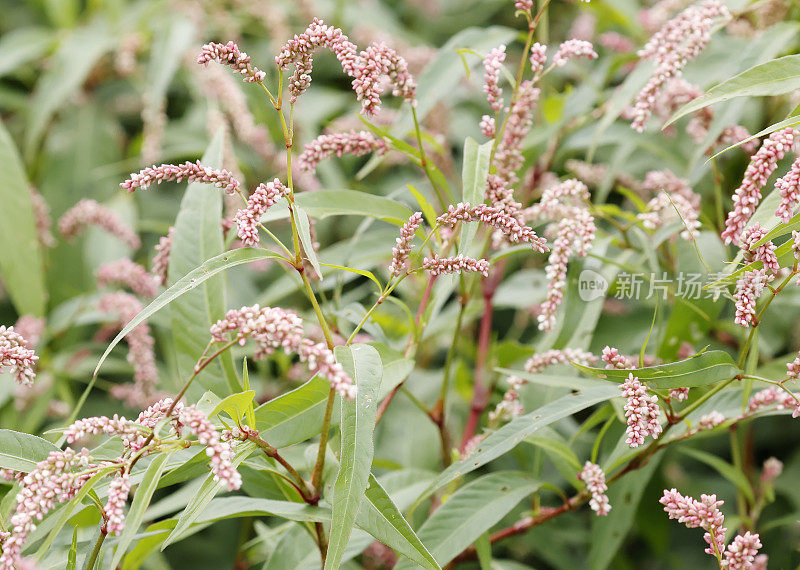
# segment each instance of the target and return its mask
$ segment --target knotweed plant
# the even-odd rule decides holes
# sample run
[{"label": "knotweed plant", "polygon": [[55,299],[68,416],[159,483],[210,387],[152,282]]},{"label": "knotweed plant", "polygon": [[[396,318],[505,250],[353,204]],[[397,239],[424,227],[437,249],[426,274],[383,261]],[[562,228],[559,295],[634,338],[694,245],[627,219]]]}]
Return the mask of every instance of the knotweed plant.
[{"label": "knotweed plant", "polygon": [[[632,568],[681,566],[737,570],[797,566],[797,450],[800,410],[800,161],[793,75],[797,7],[781,0],[748,4],[665,0],[640,6],[506,0],[450,14],[444,3],[389,3],[237,2],[146,2],[126,8],[95,3],[69,11],[15,8],[11,21],[37,23],[0,41],[1,163],[4,167],[0,223],[0,398],[0,570],[35,568],[419,568]],[[65,27],[47,39],[42,17]],[[689,528],[673,535],[662,512]]]}]

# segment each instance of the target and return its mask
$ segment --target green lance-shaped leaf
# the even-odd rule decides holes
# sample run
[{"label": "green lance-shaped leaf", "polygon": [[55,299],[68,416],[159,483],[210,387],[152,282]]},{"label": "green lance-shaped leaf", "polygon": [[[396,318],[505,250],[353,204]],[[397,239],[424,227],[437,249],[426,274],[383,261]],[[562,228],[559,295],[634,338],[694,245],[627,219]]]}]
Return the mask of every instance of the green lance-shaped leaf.
[{"label": "green lance-shaped leaf", "polygon": [[788,55],[753,67],[713,87],[704,95],[695,99],[682,107],[668,121],[665,126],[673,123],[680,118],[710,105],[739,97],[754,96],[772,96],[790,92],[800,89],[800,55]]},{"label": "green lance-shaped leaf", "polygon": [[25,472],[29,472],[34,469],[37,463],[47,458],[50,452],[60,449],[45,439],[29,434],[6,429],[0,429],[0,468]]},{"label": "green lance-shaped leaf", "polygon": [[303,208],[295,204],[295,212],[299,237],[303,247],[306,257],[316,273],[318,277],[322,278],[322,273],[320,265],[314,245],[314,241],[311,234],[310,218]]},{"label": "green lance-shaped leaf", "polygon": [[323,418],[327,399],[330,389],[329,383],[321,377],[316,376],[306,383],[263,404],[255,409],[256,427],[260,432],[261,438],[278,448],[298,443],[308,439],[319,433]]},{"label": "green lance-shaped leaf", "polygon": [[[352,215],[380,219],[396,225],[402,225],[413,212],[405,205],[392,199],[354,190],[343,189],[339,190],[324,190],[302,193],[295,195],[295,203],[309,215],[319,219],[329,216]],[[284,204],[277,204],[268,210],[262,218],[263,222],[288,218],[288,207]]]},{"label": "green lance-shaped leaf", "polygon": [[232,419],[239,421],[246,413],[255,396],[255,390],[247,390],[242,392],[230,395],[223,399],[217,404],[209,415],[210,418],[223,412],[227,413]]},{"label": "green lance-shaped leaf", "polygon": [[236,250],[223,253],[204,262],[181,278],[147,305],[140,313],[125,326],[109,345],[95,368],[94,375],[96,375],[110,352],[132,329],[158,311],[186,293],[200,286],[207,280],[221,272],[235,266],[259,260],[282,257],[267,250],[252,248],[241,248]]},{"label": "green lance-shaped leaf", "polygon": [[39,316],[44,315],[47,296],[46,292],[43,260],[33,210],[30,188],[20,156],[10,135],[0,120],[0,171],[4,177],[0,189],[0,243],[5,244],[0,250],[0,275],[14,305],[20,314],[30,313]]},{"label": "green lance-shaped leaf", "polygon": [[[206,260],[222,254],[225,250],[221,228],[222,202],[222,192],[211,185],[195,182],[187,186],[176,221],[169,262],[168,283],[175,283]],[[175,300],[170,307],[171,324],[177,357],[176,361],[181,378],[189,378],[195,365],[208,345],[210,326],[224,315],[225,307],[224,280],[222,275],[218,275],[205,282],[202,286]],[[226,383],[228,391],[234,393],[239,391],[238,382],[230,353],[226,352],[215,362],[205,368],[199,375],[191,389],[190,396],[195,398],[207,389],[221,395],[225,393]],[[221,168],[224,143],[224,132],[219,130],[201,159],[203,165],[213,168]]]},{"label": "green lance-shaped leaf", "polygon": [[374,476],[370,474],[367,488],[356,521],[357,526],[366,531],[382,543],[394,549],[420,566],[434,570],[439,570],[440,566],[425,546],[387,493]]},{"label": "green lance-shaped leaf", "polygon": [[710,453],[697,449],[685,448],[680,450],[682,453],[702,462],[716,470],[721,475],[736,486],[746,497],[751,503],[755,500],[753,488],[751,484],[742,471],[726,461]]},{"label": "green lance-shaped leaf", "polygon": [[610,385],[588,388],[578,393],[564,396],[514,420],[487,436],[472,455],[448,467],[423,491],[412,506],[411,511],[415,509],[429,496],[443,486],[473,471],[508,452],[539,429],[596,404],[620,395],[618,387]]},{"label": "green lance-shaped leaf", "polygon": [[54,41],[54,34],[49,30],[43,27],[30,27],[13,29],[6,32],[0,40],[0,77],[22,66],[31,61],[37,60],[50,50]]},{"label": "green lance-shaped leaf", "polygon": [[[468,137],[465,142],[462,172],[462,201],[475,205],[483,202],[493,142],[490,141],[480,145],[474,140]],[[459,252],[466,254],[477,230],[478,222],[470,222],[463,224],[459,242]]]},{"label": "green lance-shaped leaf", "polygon": [[219,520],[252,516],[275,516],[290,520],[301,522],[331,522],[331,511],[326,507],[312,506],[304,503],[240,496],[232,496],[213,499],[205,508],[195,521],[196,524],[218,521]]},{"label": "green lance-shaped leaf", "polygon": [[119,539],[109,568],[117,568],[123,557],[134,539],[162,475],[172,452],[166,452],[156,456],[148,466],[141,482],[136,489],[131,506],[126,516],[125,527]]},{"label": "green lance-shaped leaf", "polygon": [[[509,471],[499,471],[484,476],[469,483],[451,495],[419,529],[419,537],[430,550],[440,565],[448,563],[512,510],[524,497],[534,492],[541,486],[540,482],[521,472]],[[413,564],[403,560],[395,568],[401,570],[413,568]]]},{"label": "green lance-shaped leaf", "polygon": [[703,386],[733,377],[742,372],[728,353],[723,351],[705,351],[682,361],[650,367],[625,370],[594,368],[573,364],[580,370],[593,376],[615,382],[624,382],[631,373],[654,389],[666,389]]},{"label": "green lance-shaped leaf", "polygon": [[368,482],[374,451],[373,433],[377,411],[377,403],[382,374],[382,362],[376,349],[365,344],[335,348],[336,359],[352,377],[358,389],[356,397],[353,401],[343,398],[341,408],[341,449],[339,470],[334,486],[331,529],[325,568],[338,568],[350,537]]}]

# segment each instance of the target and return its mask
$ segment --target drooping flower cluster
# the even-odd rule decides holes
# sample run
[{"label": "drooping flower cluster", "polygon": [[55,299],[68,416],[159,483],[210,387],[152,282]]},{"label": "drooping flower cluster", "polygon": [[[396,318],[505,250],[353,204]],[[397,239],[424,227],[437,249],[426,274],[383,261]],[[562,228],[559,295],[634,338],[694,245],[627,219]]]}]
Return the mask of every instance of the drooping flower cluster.
[{"label": "drooping flower cluster", "polygon": [[155,296],[158,290],[156,279],[152,274],[148,273],[144,267],[127,258],[123,258],[116,261],[107,263],[102,265],[96,270],[95,275],[99,287],[104,287],[113,284],[120,284],[128,287],[137,294],[143,297],[148,298]]},{"label": "drooping flower cluster", "polygon": [[124,223],[116,213],[94,200],[88,199],[82,199],[65,213],[58,221],[58,227],[61,234],[67,239],[76,237],[88,226],[97,226],[124,242],[134,249],[139,249],[141,241],[134,231]]},{"label": "drooping flower cluster", "polygon": [[784,223],[788,223],[800,202],[800,157],[797,157],[793,163],[789,171],[782,177],[777,180],[775,184],[775,189],[780,193],[781,201],[775,213]]},{"label": "drooping flower cluster", "polygon": [[[133,407],[147,406],[159,397],[156,387],[159,381],[159,377],[154,354],[154,340],[150,332],[150,327],[143,321],[125,336],[129,348],[127,359],[134,371],[134,384],[126,384],[116,385],[111,388],[111,395],[125,401]],[[120,329],[140,313],[143,307],[140,301],[131,294],[123,292],[112,292],[102,296],[98,303],[98,310],[117,315],[115,326]]]},{"label": "drooping flower cluster", "polygon": [[124,530],[125,526],[124,507],[128,497],[131,487],[131,481],[128,473],[123,473],[112,480],[108,488],[108,495],[106,504],[103,509],[103,518],[104,520],[103,529],[107,534],[118,535]]},{"label": "drooping flower cluster", "polygon": [[736,290],[733,296],[736,311],[734,322],[745,327],[749,327],[755,324],[756,312],[756,304],[770,278],[766,269],[759,269],[745,272],[743,276],[737,280],[736,286]]},{"label": "drooping flower cluster", "polygon": [[513,188],[509,185],[507,180],[495,174],[489,174],[487,177],[485,190],[484,194],[485,200],[489,205],[502,208],[512,215],[518,215],[522,208],[522,204],[516,201]]},{"label": "drooping flower cluster", "polygon": [[333,388],[344,397],[351,399],[355,398],[356,388],[352,379],[336,361],[332,352],[324,343],[316,343],[305,337],[301,319],[295,312],[276,307],[263,307],[256,305],[226,312],[225,318],[216,322],[210,329],[212,339],[217,342],[226,342],[231,333],[235,333],[235,340],[243,346],[248,338],[254,340],[257,344],[255,359],[263,359],[281,347],[286,353],[296,353],[308,366],[310,371],[327,379]]},{"label": "drooping flower cluster", "polygon": [[174,225],[168,229],[168,234],[159,238],[159,242],[154,248],[157,253],[153,258],[151,271],[156,277],[159,283],[163,286],[167,285],[168,270],[172,244],[175,231]]},{"label": "drooping flower cluster", "polygon": [[726,221],[726,227],[721,236],[726,244],[737,242],[745,226],[755,211],[761,198],[761,191],[776,168],[777,164],[792,147],[795,138],[800,132],[792,128],[789,128],[773,132],[752,157],[743,177],[741,184],[735,191],[733,197],[734,208],[729,212]]},{"label": "drooping flower cluster", "polygon": [[699,4],[689,7],[667,23],[653,36],[639,53],[640,58],[654,60],[657,66],[654,74],[637,96],[634,105],[632,127],[639,132],[643,131],[646,123],[651,115],[661,88],[671,79],[679,75],[687,63],[697,57],[711,40],[711,29],[717,19],[728,19],[730,14],[726,6],[717,0],[705,0]]},{"label": "drooping flower cluster", "polygon": [[203,165],[198,161],[193,163],[188,161],[180,165],[164,164],[146,168],[137,173],[131,173],[130,178],[119,185],[129,192],[139,189],[145,189],[154,184],[160,184],[166,181],[175,181],[179,183],[183,181],[211,184],[231,194],[235,193],[240,187],[239,181],[226,169],[218,170]]},{"label": "drooping flower cluster", "polygon": [[178,423],[197,437],[197,441],[206,447],[206,453],[210,460],[210,468],[215,480],[223,483],[229,491],[237,490],[241,485],[242,481],[241,475],[233,464],[233,450],[229,442],[222,441],[219,434],[205,414],[194,406],[185,406],[178,412]]},{"label": "drooping flower cluster", "polygon": [[368,131],[358,131],[352,130],[348,132],[325,134],[321,135],[311,142],[305,145],[305,149],[298,159],[298,163],[301,169],[311,172],[315,170],[318,163],[325,159],[334,155],[338,157],[348,154],[355,156],[362,156],[374,152],[379,155],[383,155],[388,150],[385,140]]},{"label": "drooping flower cluster", "polygon": [[760,245],[755,245],[767,235],[767,230],[761,226],[757,221],[743,231],[741,235],[740,242],[741,247],[744,251],[744,258],[746,262],[759,261],[763,262],[763,266],[769,273],[776,273],[781,270],[776,253],[776,248],[772,241],[767,241]]},{"label": "drooping flower cluster", "polygon": [[547,292],[547,298],[541,306],[538,318],[540,330],[550,331],[555,324],[557,310],[563,300],[569,259],[573,254],[583,258],[591,248],[596,230],[594,219],[586,205],[589,199],[589,191],[585,184],[575,179],[570,179],[545,190],[539,203],[528,209],[525,214],[535,219],[542,219],[555,221],[546,228],[547,236],[554,236],[553,246],[545,270],[546,275],[550,281]]},{"label": "drooping flower cluster", "polygon": [[571,39],[562,43],[556,53],[553,57],[552,64],[557,67],[563,67],[570,59],[584,57],[591,59],[597,59],[598,55],[595,51],[591,42],[578,39]]},{"label": "drooping flower cluster", "polygon": [[533,249],[541,253],[548,251],[546,240],[538,236],[530,227],[523,225],[513,216],[509,214],[502,208],[483,204],[472,206],[468,203],[459,203],[455,205],[450,205],[447,212],[437,218],[437,223],[446,227],[454,227],[458,222],[469,221],[479,221],[500,230],[510,242],[515,243],[523,242],[530,243]]},{"label": "drooping flower cluster", "polygon": [[340,29],[326,25],[322,20],[315,18],[304,32],[295,36],[284,45],[275,60],[279,68],[285,70],[293,63],[296,69],[289,81],[290,99],[292,103],[310,87],[313,63],[312,54],[317,48],[324,47],[333,52],[339,61],[344,72],[353,79],[352,85],[362,106],[362,112],[372,115],[379,111],[381,103],[380,96],[383,90],[382,80],[387,77],[393,86],[393,94],[412,101],[416,96],[416,84],[408,69],[406,61],[393,50],[381,42],[371,44],[367,49],[358,53],[357,48]]},{"label": "drooping flower cluster", "polygon": [[800,417],[800,399],[791,393],[783,389],[776,386],[772,386],[758,392],[751,397],[748,403],[748,410],[750,413],[755,412],[772,405],[776,405],[778,410],[793,408],[792,418]]},{"label": "drooping flower cluster", "polygon": [[288,195],[289,189],[276,177],[273,181],[260,184],[249,197],[246,208],[238,210],[234,218],[238,228],[238,235],[244,246],[256,246],[260,240],[258,229],[258,225],[264,213],[282,197]]},{"label": "drooping flower cluster", "polygon": [[435,276],[446,273],[473,272],[488,276],[489,265],[489,261],[485,259],[475,259],[459,254],[458,256],[441,258],[436,254],[431,258],[425,257],[422,266],[430,275]]},{"label": "drooping flower cluster", "polygon": [[0,329],[0,372],[10,372],[21,386],[31,386],[35,377],[34,367],[38,357],[25,338],[16,331],[13,326],[9,327],[2,325]]},{"label": "drooping flower cluster", "polygon": [[421,212],[415,212],[403,225],[400,230],[400,235],[396,240],[396,244],[392,251],[392,261],[390,267],[390,272],[392,276],[398,276],[408,269],[408,259],[412,248],[411,243],[416,232],[422,223],[423,217]]},{"label": "drooping flower cluster", "polygon": [[652,436],[655,440],[663,430],[659,422],[659,409],[656,396],[648,394],[646,387],[631,372],[627,380],[620,385],[620,389],[627,401],[624,407],[627,420],[627,430],[628,437],[625,442],[631,447],[637,447],[643,444],[647,436]]},{"label": "drooping flower cluster", "polygon": [[209,43],[203,46],[202,50],[197,59],[198,64],[206,65],[212,61],[216,61],[223,65],[229,66],[234,71],[244,76],[243,81],[252,83],[254,82],[259,83],[263,81],[265,77],[265,73],[252,65],[250,56],[240,50],[236,43],[230,40],[227,44],[215,43]]},{"label": "drooping flower cluster", "polygon": [[592,510],[596,512],[598,516],[607,516],[612,507],[609,502],[608,496],[605,494],[608,488],[606,483],[605,474],[599,465],[587,461],[584,466],[582,471],[578,474],[578,479],[585,482],[588,490],[591,494],[591,498],[589,503]]},{"label": "drooping flower cluster", "polygon": [[725,535],[727,530],[724,526],[724,516],[719,508],[724,502],[716,499],[716,495],[710,495],[702,494],[700,502],[689,496],[684,496],[674,488],[670,490],[664,490],[663,496],[659,501],[663,506],[670,519],[677,519],[679,523],[685,524],[689,528],[701,528],[706,531],[704,539],[708,545],[705,552],[717,558],[721,567],[730,570],[746,570],[750,568],[756,556],[758,549],[762,547],[758,534],[747,532],[741,535],[737,535],[731,543],[725,549]]}]

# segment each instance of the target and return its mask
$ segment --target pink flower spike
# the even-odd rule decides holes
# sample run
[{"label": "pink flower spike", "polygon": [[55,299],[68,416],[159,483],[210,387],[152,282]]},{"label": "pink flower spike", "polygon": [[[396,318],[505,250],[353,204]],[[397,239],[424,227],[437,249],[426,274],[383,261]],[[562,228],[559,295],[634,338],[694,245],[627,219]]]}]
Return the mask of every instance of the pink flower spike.
[{"label": "pink flower spike", "polygon": [[761,191],[776,168],[778,163],[791,148],[795,139],[800,132],[792,128],[787,128],[772,133],[752,157],[743,177],[741,184],[735,191],[733,196],[734,208],[729,212],[726,222],[726,227],[721,236],[726,244],[737,242],[745,226],[752,216],[762,197]]},{"label": "pink flower spike", "polygon": [[716,410],[702,416],[698,421],[698,425],[700,429],[706,429],[704,430],[712,429],[725,422],[725,416]]},{"label": "pink flower spike", "polygon": [[243,81],[248,82],[261,83],[265,77],[265,73],[252,65],[250,56],[240,50],[236,43],[230,40],[227,44],[213,43],[209,43],[203,46],[202,50],[197,59],[197,64],[206,65],[212,61],[216,61],[223,65],[227,65],[234,71],[244,76]]},{"label": "pink flower spike", "polygon": [[553,65],[557,67],[563,67],[570,59],[584,57],[591,59],[597,59],[598,55],[593,48],[591,42],[575,39],[571,39],[562,43],[553,58]]},{"label": "pink flower spike", "polygon": [[781,270],[775,251],[775,246],[772,241],[768,241],[758,246],[754,245],[767,235],[767,230],[761,227],[759,223],[756,222],[749,227],[745,229],[741,235],[740,244],[745,253],[745,260],[750,261],[762,261],[765,269],[772,273],[776,273]]},{"label": "pink flower spike", "polygon": [[683,401],[688,399],[689,391],[689,387],[682,387],[680,388],[674,388],[669,391],[669,397],[678,401]]},{"label": "pink flower spike", "polygon": [[78,236],[86,226],[97,226],[129,245],[133,249],[138,249],[141,245],[141,241],[134,231],[124,223],[116,213],[94,200],[82,199],[61,216],[58,222],[59,231],[64,237],[70,239]]},{"label": "pink flower spike", "polygon": [[506,46],[502,45],[497,48],[492,49],[483,61],[485,70],[484,79],[484,85],[483,89],[486,94],[488,103],[495,113],[500,112],[504,106],[502,95],[502,89],[499,85],[500,73],[506,57]]},{"label": "pink flower spike", "polygon": [[197,182],[211,184],[226,191],[230,194],[234,194],[240,187],[239,181],[227,170],[218,170],[204,166],[198,161],[194,163],[188,161],[180,165],[164,164],[146,168],[137,173],[132,173],[128,179],[119,185],[130,193],[137,189],[145,189],[152,185],[167,181],[181,182],[185,179],[189,182]]},{"label": "pink flower spike", "polygon": [[334,155],[338,157],[348,154],[355,156],[362,156],[374,152],[379,156],[385,154],[388,150],[385,140],[368,131],[358,131],[352,130],[348,132],[321,135],[311,142],[305,145],[305,149],[298,159],[298,164],[301,169],[312,173],[319,162]]},{"label": "pink flower spike", "polygon": [[547,46],[537,42],[531,46],[529,59],[534,77],[538,76],[544,69],[547,57]]},{"label": "pink flower spike", "polygon": [[104,530],[107,534],[117,535],[121,534],[125,527],[124,506],[127,500],[131,486],[131,482],[128,474],[124,473],[111,481],[108,488],[108,496],[106,504],[103,510]]},{"label": "pink flower spike", "polygon": [[628,437],[626,443],[635,448],[644,443],[646,437],[650,435],[656,440],[663,430],[658,420],[659,412],[656,396],[648,394],[644,385],[630,372],[628,379],[619,386],[623,396],[628,399],[624,407],[626,413]]},{"label": "pink flower spike", "polygon": [[366,115],[375,115],[381,108],[380,96],[383,91],[383,79],[387,77],[393,88],[392,94],[403,98],[413,103],[416,96],[416,82],[409,72],[406,60],[397,54],[395,50],[381,42],[372,44],[359,54],[356,66],[356,75],[351,83],[358,99],[362,104],[362,112]]},{"label": "pink flower spike", "polygon": [[780,218],[785,223],[789,222],[800,201],[800,156],[793,163],[789,171],[782,177],[776,181],[775,186],[781,197],[781,201],[774,215]]},{"label": "pink flower spike", "polygon": [[447,212],[437,218],[437,222],[446,227],[452,227],[461,221],[480,221],[499,230],[513,243],[523,242],[530,243],[533,249],[541,253],[548,251],[546,240],[540,237],[530,228],[521,224],[515,217],[509,214],[503,209],[499,207],[482,204],[473,207],[468,203],[460,203],[456,205],[450,205]]},{"label": "pink flower spike", "polygon": [[193,406],[186,406],[178,412],[178,421],[197,437],[198,442],[206,447],[206,453],[210,459],[210,470],[214,476],[214,480],[223,483],[230,492],[241,487],[242,477],[233,464],[233,452],[230,443],[222,441],[216,429],[210,422],[205,414]]},{"label": "pink flower spike", "polygon": [[636,368],[635,363],[630,359],[620,353],[617,348],[607,346],[603,348],[601,357],[602,361],[606,363],[606,369],[632,369]]},{"label": "pink flower spike", "polygon": [[28,347],[28,341],[14,330],[13,326],[7,327],[3,324],[0,328],[0,371],[4,372],[7,370],[14,375],[16,382],[23,386],[32,386],[35,376],[34,367],[38,357],[32,349]]},{"label": "pink flower spike", "polygon": [[725,551],[725,561],[727,570],[745,570],[750,569],[758,551],[763,546],[759,538],[759,534],[747,532],[743,535],[737,535]]},{"label": "pink flower spike", "polygon": [[464,256],[460,254],[455,257],[441,258],[436,255],[431,258],[424,258],[423,263],[423,268],[432,276],[436,276],[445,273],[474,272],[481,274],[488,277],[489,261],[485,259],[476,259]]},{"label": "pink flower spike", "polygon": [[94,274],[100,287],[104,287],[113,284],[119,284],[127,286],[137,294],[143,297],[148,298],[155,296],[157,292],[157,278],[147,272],[145,268],[129,259],[125,258],[119,260],[101,265]]},{"label": "pink flower spike", "polygon": [[766,269],[748,271],[737,281],[736,290],[733,296],[735,303],[736,312],[734,322],[744,327],[749,327],[754,324],[756,316],[756,304],[758,299],[761,295],[766,284],[769,280]]},{"label": "pink flower spike", "polygon": [[517,11],[530,12],[533,6],[533,0],[515,0],[514,4]]},{"label": "pink flower spike", "polygon": [[168,269],[171,250],[175,230],[174,226],[169,228],[167,235],[159,238],[159,243],[155,246],[156,254],[153,258],[151,271],[156,277],[159,283],[163,286],[167,286]]},{"label": "pink flower spike", "polygon": [[238,235],[244,246],[255,247],[260,241],[258,226],[262,217],[268,208],[272,207],[280,198],[289,195],[289,189],[276,177],[273,181],[258,186],[249,197],[246,208],[238,210],[234,218],[238,228]]},{"label": "pink flower spike", "polygon": [[608,488],[606,483],[605,474],[599,466],[587,460],[582,470],[578,475],[578,479],[585,482],[587,489],[591,492],[590,507],[599,516],[607,516],[612,507],[609,503],[608,496],[605,494]]},{"label": "pink flower spike", "polygon": [[412,248],[411,243],[416,232],[422,223],[423,217],[421,212],[415,212],[403,225],[400,230],[400,235],[396,240],[396,244],[392,251],[392,262],[390,266],[390,273],[394,276],[398,276],[407,270],[409,256]]},{"label": "pink flower spike", "polygon": [[530,130],[533,121],[532,117],[533,109],[540,95],[540,90],[534,86],[533,81],[524,81],[520,86],[517,100],[510,108],[507,115],[506,124],[496,151],[494,162],[496,169],[496,174],[507,181],[510,186],[518,182],[517,171],[524,165],[524,158],[522,154],[522,148],[524,141]]},{"label": "pink flower spike", "polygon": [[684,497],[675,488],[665,491],[659,502],[663,505],[670,519],[677,519],[679,523],[683,523],[689,528],[701,528],[707,531],[704,538],[709,547],[704,551],[714,556],[720,555],[723,551],[726,530],[723,526],[724,522],[724,516],[719,509],[723,502],[716,499],[716,495],[701,495],[701,500],[697,501],[689,496]]}]

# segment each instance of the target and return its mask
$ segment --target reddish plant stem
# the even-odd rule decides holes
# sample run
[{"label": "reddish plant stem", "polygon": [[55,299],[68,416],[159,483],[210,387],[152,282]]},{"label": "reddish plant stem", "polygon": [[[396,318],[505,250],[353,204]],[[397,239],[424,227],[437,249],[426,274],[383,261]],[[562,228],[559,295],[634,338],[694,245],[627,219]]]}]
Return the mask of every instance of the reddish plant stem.
[{"label": "reddish plant stem", "polygon": [[486,374],[486,365],[488,357],[493,317],[493,309],[492,300],[503,273],[503,264],[498,264],[491,276],[482,280],[482,292],[484,303],[484,311],[480,322],[479,335],[474,375],[473,396],[470,406],[470,414],[467,420],[461,440],[460,449],[463,453],[468,442],[475,434],[481,415],[488,405],[490,392],[484,381]]},{"label": "reddish plant stem", "polygon": [[[404,353],[405,356],[409,356],[413,352],[412,349],[416,347],[419,342],[421,334],[420,328],[424,314],[430,301],[433,286],[437,277],[436,275],[430,275],[428,282],[417,312],[415,323],[415,334],[410,338]],[[378,407],[375,425],[379,423],[389,405],[397,393],[401,388],[406,380],[404,379],[388,394]]]}]

